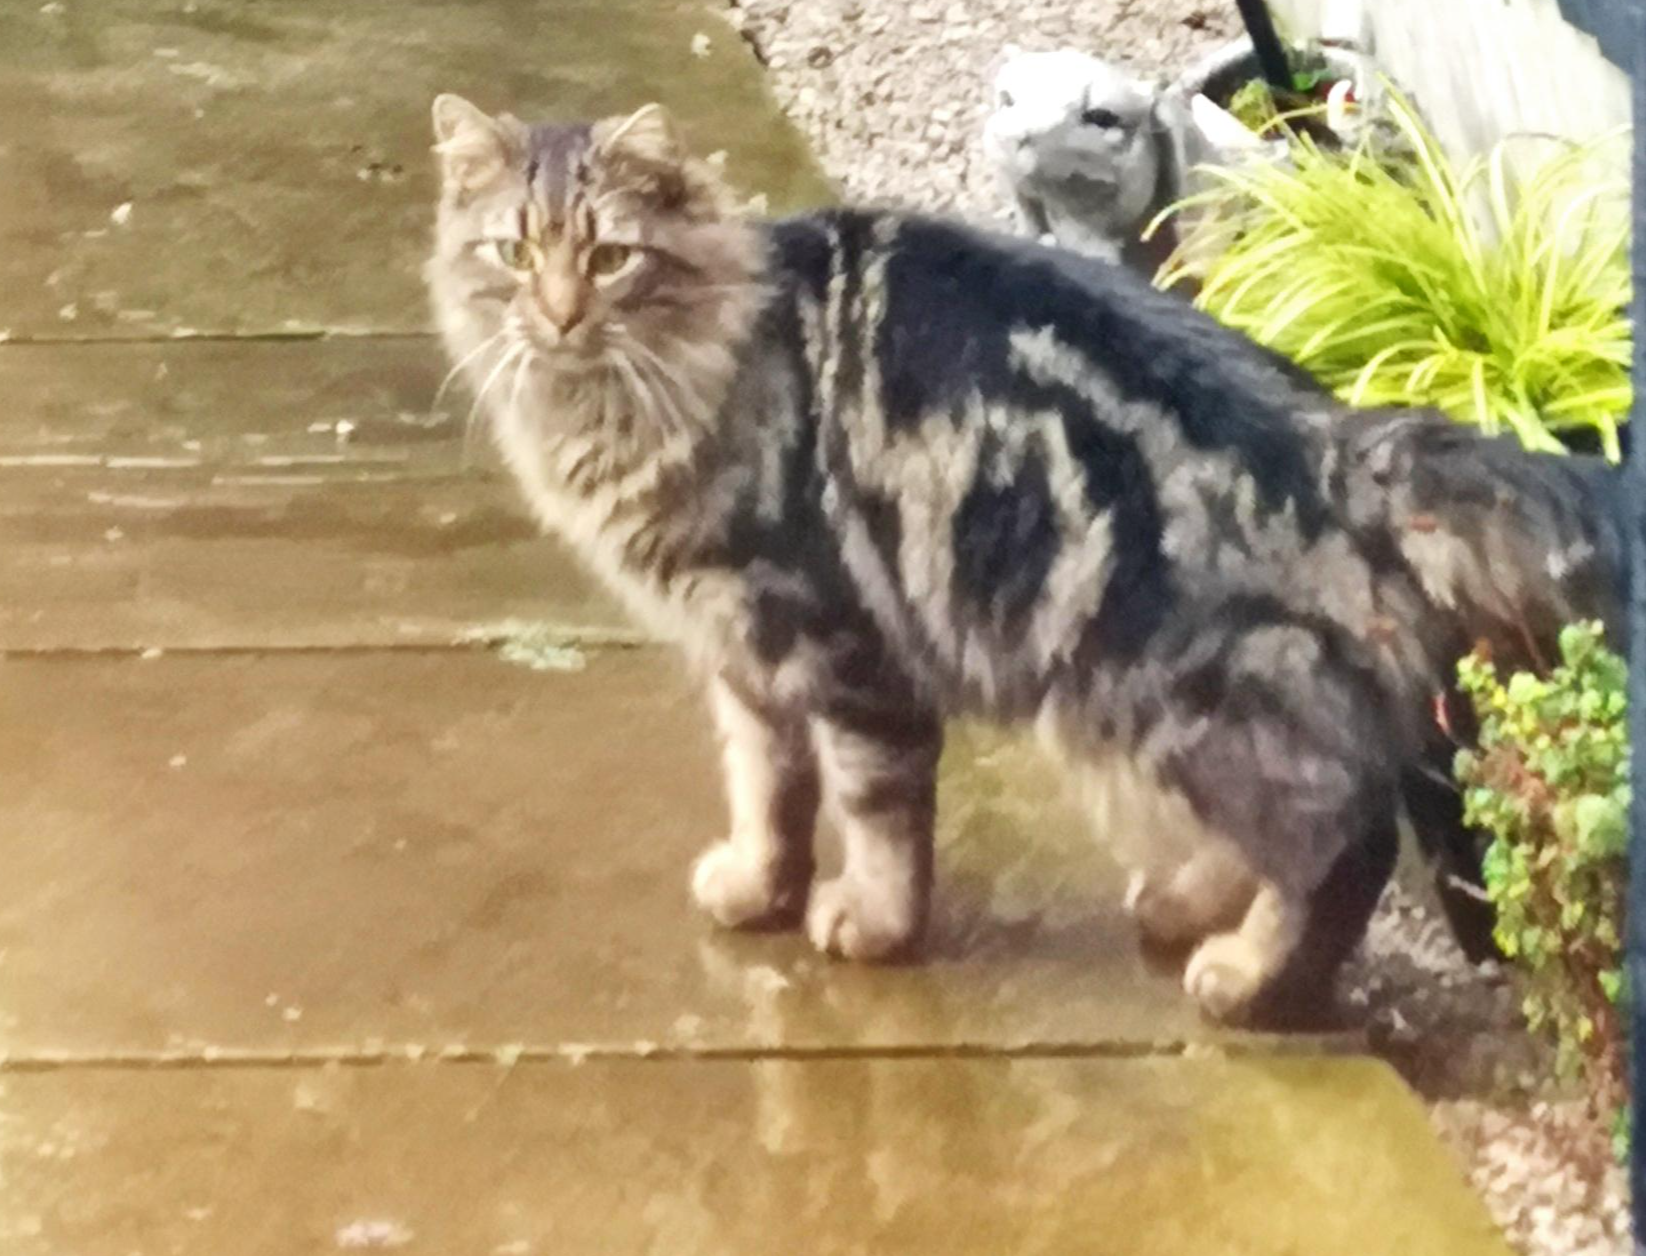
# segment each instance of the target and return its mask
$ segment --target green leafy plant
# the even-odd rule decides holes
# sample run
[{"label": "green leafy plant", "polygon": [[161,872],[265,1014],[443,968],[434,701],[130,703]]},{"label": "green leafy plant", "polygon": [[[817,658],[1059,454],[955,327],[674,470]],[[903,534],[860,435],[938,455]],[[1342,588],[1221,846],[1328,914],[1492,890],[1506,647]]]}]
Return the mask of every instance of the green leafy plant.
[{"label": "green leafy plant", "polygon": [[[1158,279],[1166,287],[1190,279],[1200,284],[1197,305],[1296,361],[1354,405],[1429,405],[1490,432],[1512,430],[1528,447],[1561,452],[1560,432],[1590,430],[1611,460],[1619,458],[1617,430],[1629,407],[1632,331],[1625,312],[1631,295],[1627,181],[1602,175],[1601,148],[1530,135],[1507,140],[1459,173],[1411,105],[1389,89],[1387,118],[1349,152],[1328,151],[1304,133],[1291,134],[1291,161],[1204,167],[1207,189],[1170,207],[1197,222]],[[1510,144],[1546,144],[1553,150],[1516,177],[1510,157]],[[1373,146],[1375,132],[1394,140]]]},{"label": "green leafy plant", "polygon": [[1260,133],[1266,130],[1275,121],[1278,111],[1268,84],[1260,79],[1251,79],[1234,91],[1227,104],[1227,110],[1251,131]]},{"label": "green leafy plant", "polygon": [[1289,88],[1283,88],[1277,93],[1265,79],[1258,77],[1246,80],[1219,103],[1250,131],[1269,137],[1283,135],[1295,141],[1299,131],[1307,133],[1317,143],[1325,139],[1328,147],[1338,147],[1335,135],[1323,124],[1326,93],[1334,81],[1323,58],[1308,49],[1293,47],[1290,53],[1292,68]]},{"label": "green leafy plant", "polygon": [[1584,1076],[1601,1111],[1618,1111],[1624,1096],[1617,1005],[1622,995],[1622,928],[1630,795],[1626,664],[1604,644],[1602,625],[1594,622],[1569,625],[1559,636],[1560,663],[1545,677],[1518,670],[1504,684],[1483,647],[1459,662],[1459,682],[1481,721],[1478,745],[1458,753],[1454,771],[1464,790],[1465,821],[1493,837],[1484,861],[1485,884],[1496,913],[1495,940],[1528,976],[1522,1009],[1532,1030],[1553,1037],[1562,1074]]}]

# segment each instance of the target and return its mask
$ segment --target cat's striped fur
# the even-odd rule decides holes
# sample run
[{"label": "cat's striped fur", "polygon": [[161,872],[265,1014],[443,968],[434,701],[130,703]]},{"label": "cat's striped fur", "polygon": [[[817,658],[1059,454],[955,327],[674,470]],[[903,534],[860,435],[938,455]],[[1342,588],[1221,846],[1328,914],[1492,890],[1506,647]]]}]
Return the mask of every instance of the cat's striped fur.
[{"label": "cat's striped fur", "polygon": [[[694,868],[695,897],[724,925],[804,924],[825,951],[876,960],[910,951],[926,924],[941,723],[960,713],[1035,724],[1069,764],[1135,875],[1129,904],[1151,936],[1192,946],[1184,984],[1213,1016],[1245,1018],[1311,999],[1361,933],[1391,866],[1399,789],[1425,758],[1428,703],[1455,656],[1480,635],[1519,650],[1571,617],[1610,611],[1618,552],[1590,469],[1480,438],[1434,415],[1346,412],[1287,364],[1111,265],[932,219],[843,209],[764,225],[736,215],[709,167],[685,158],[660,110],[586,127],[525,127],[444,96],[435,110],[445,183],[429,280],[446,344],[481,389],[499,443],[535,509],[653,626],[680,638],[712,686],[734,830]],[[844,836],[843,872],[811,888],[813,826],[822,800]]]}]

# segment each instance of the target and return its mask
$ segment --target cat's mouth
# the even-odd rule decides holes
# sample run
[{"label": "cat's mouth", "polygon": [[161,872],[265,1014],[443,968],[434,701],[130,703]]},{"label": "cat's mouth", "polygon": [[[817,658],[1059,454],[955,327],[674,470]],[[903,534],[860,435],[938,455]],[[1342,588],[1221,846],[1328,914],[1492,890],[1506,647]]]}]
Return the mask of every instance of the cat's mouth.
[{"label": "cat's mouth", "polygon": [[524,350],[557,367],[580,367],[598,359],[603,348],[603,331],[597,324],[587,323],[564,332],[535,320],[523,319],[509,326],[510,338]]}]

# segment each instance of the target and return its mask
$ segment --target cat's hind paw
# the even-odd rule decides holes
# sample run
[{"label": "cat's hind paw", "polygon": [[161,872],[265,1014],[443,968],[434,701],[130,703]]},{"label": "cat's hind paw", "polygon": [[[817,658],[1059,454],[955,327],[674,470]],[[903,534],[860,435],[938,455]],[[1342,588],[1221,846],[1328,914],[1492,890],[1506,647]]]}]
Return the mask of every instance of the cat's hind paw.
[{"label": "cat's hind paw", "polygon": [[1235,933],[1216,934],[1203,942],[1192,955],[1185,969],[1183,984],[1186,991],[1209,1017],[1218,1022],[1237,1023],[1247,1019],[1269,973],[1246,939]]}]

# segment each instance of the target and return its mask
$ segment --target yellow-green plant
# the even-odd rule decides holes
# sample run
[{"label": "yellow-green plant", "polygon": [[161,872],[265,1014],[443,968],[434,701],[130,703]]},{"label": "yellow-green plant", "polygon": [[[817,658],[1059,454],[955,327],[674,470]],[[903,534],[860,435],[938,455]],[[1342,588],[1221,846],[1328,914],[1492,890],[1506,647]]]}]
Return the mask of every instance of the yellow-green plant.
[{"label": "yellow-green plant", "polygon": [[1512,430],[1528,447],[1560,452],[1558,433],[1589,428],[1611,460],[1619,458],[1617,430],[1629,407],[1632,331],[1625,312],[1631,295],[1627,182],[1603,174],[1600,147],[1525,135],[1516,143],[1551,145],[1552,152],[1515,176],[1507,140],[1459,173],[1411,105],[1392,89],[1387,103],[1399,160],[1367,139],[1349,152],[1326,152],[1304,135],[1293,135],[1290,162],[1204,167],[1208,189],[1171,207],[1200,222],[1158,277],[1164,287],[1189,278],[1199,283],[1198,306],[1295,360],[1353,405],[1429,405],[1490,432]]},{"label": "yellow-green plant", "polygon": [[1586,1076],[1591,1096],[1606,1112],[1618,1110],[1624,1097],[1617,1004],[1622,992],[1622,938],[1630,793],[1626,664],[1605,646],[1598,622],[1568,625],[1559,636],[1560,663],[1546,677],[1519,670],[1503,683],[1491,659],[1480,651],[1459,661],[1459,680],[1480,718],[1478,744],[1459,752],[1454,769],[1464,791],[1464,820],[1493,838],[1484,860],[1485,887],[1496,910],[1496,942],[1527,974],[1523,1011],[1532,1030],[1549,1034],[1558,1046],[1560,1071]]}]

